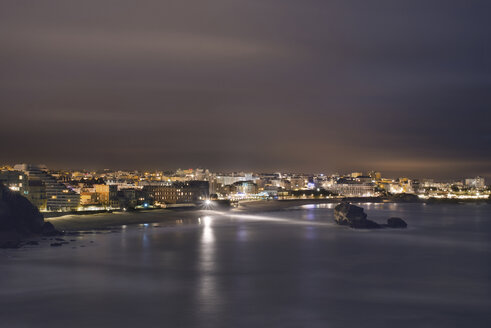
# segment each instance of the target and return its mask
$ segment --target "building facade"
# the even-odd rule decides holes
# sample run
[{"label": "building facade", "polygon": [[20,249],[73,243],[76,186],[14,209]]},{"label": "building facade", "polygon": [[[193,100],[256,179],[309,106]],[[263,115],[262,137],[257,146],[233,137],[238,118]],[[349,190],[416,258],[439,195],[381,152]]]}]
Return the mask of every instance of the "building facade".
[{"label": "building facade", "polygon": [[17,170],[21,170],[28,176],[28,180],[36,180],[40,181],[44,184],[46,192],[46,210],[51,211],[69,211],[76,210],[80,204],[80,195],[69,188],[63,183],[59,181],[45,170],[45,167],[25,164],[19,164],[14,167]]},{"label": "building facade", "polygon": [[171,185],[147,185],[143,187],[143,192],[147,198],[155,204],[167,204],[188,203],[192,203],[202,201],[209,198],[209,183],[206,181],[189,181],[187,182],[177,182]]}]

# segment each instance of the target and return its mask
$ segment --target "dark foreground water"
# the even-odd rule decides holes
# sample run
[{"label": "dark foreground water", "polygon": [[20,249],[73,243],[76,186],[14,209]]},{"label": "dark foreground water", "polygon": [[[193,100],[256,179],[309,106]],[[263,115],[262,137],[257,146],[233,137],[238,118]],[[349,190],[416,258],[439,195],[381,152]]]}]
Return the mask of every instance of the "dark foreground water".
[{"label": "dark foreground water", "polygon": [[332,224],[332,205],[308,206],[301,209],[254,215],[209,213],[198,220],[178,221],[167,224],[127,227],[118,233],[86,235],[60,248],[44,246],[0,252],[0,327],[296,327],[491,327],[491,205],[464,205],[374,204],[364,206],[372,220],[381,222],[390,216],[401,216],[411,227],[405,230],[355,231]]}]

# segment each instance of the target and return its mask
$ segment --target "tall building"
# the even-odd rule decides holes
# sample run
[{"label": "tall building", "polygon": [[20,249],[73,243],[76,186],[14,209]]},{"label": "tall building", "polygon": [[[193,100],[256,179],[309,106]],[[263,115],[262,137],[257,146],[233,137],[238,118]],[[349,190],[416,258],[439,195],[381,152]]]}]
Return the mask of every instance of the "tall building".
[{"label": "tall building", "polygon": [[118,188],[116,185],[96,184],[94,185],[95,191],[97,195],[97,200],[99,204],[103,206],[115,208],[119,207],[118,194]]},{"label": "tall building", "polygon": [[27,192],[27,177],[22,171],[14,170],[5,170],[0,172],[0,183],[9,188],[10,190],[18,192],[24,196],[26,196]]},{"label": "tall building", "polygon": [[60,182],[53,176],[47,172],[46,167],[26,164],[18,164],[14,166],[14,169],[23,171],[28,176],[28,180],[39,180],[44,184],[46,192],[46,209],[49,211],[68,211],[75,210],[79,207],[80,201],[80,195],[70,189],[64,184]]},{"label": "tall building", "polygon": [[481,189],[485,188],[485,180],[483,177],[479,177],[479,176],[475,178],[465,179],[465,185],[476,189]]},{"label": "tall building", "polygon": [[30,202],[40,210],[42,211],[46,210],[47,206],[46,189],[44,183],[40,180],[36,180],[28,179],[28,175],[22,171],[16,170],[5,170],[0,172],[0,183],[7,187],[11,190],[18,192],[25,197],[28,198]]},{"label": "tall building", "polygon": [[47,199],[46,188],[43,182],[39,180],[32,179],[27,182],[28,184],[27,193],[26,197],[30,200],[33,205],[37,207],[41,211],[47,210]]}]

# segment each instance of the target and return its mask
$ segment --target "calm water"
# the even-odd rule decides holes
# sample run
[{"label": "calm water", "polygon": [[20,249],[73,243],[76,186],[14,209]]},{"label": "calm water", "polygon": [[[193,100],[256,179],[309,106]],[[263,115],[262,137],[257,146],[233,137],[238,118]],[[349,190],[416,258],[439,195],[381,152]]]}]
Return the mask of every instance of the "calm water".
[{"label": "calm water", "polygon": [[401,216],[411,226],[406,230],[355,231],[332,224],[332,205],[308,206],[299,209],[250,215],[209,212],[198,220],[179,220],[167,224],[127,227],[118,233],[86,235],[60,248],[45,246],[0,252],[0,327],[291,327],[491,327],[491,205],[476,205],[364,204],[370,219],[381,222],[392,216]]}]

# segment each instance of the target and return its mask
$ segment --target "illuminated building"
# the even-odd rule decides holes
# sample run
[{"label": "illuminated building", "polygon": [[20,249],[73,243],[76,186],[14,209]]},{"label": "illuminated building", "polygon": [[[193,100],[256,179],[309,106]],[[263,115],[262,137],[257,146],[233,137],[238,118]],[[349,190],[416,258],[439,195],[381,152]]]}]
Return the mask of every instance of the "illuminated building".
[{"label": "illuminated building", "polygon": [[222,174],[218,174],[214,176],[209,175],[210,191],[211,194],[220,194],[225,195],[230,193],[231,186],[236,182],[245,181],[258,181],[261,179],[254,177],[252,173],[233,173],[226,175]]},{"label": "illuminated building", "polygon": [[23,170],[27,175],[29,180],[40,180],[45,186],[47,201],[46,209],[49,211],[68,211],[75,210],[79,207],[80,201],[80,195],[70,189],[64,184],[60,182],[53,176],[47,172],[45,166],[37,166],[25,164],[17,164],[14,168]]},{"label": "illuminated building", "polygon": [[28,177],[25,173],[21,171],[10,170],[8,171],[0,171],[0,182],[11,190],[18,192],[22,195],[30,200],[30,202],[40,210],[46,210],[47,207],[46,190],[44,183],[40,180],[32,179],[28,179]]},{"label": "illuminated building", "polygon": [[143,191],[141,190],[130,188],[126,188],[128,189],[122,189],[118,191],[118,197],[119,207],[125,209],[135,208],[138,205],[140,205],[144,203],[145,197]]},{"label": "illuminated building", "polygon": [[374,190],[374,186],[370,184],[336,184],[330,188],[330,192],[331,191],[337,194],[349,197],[372,197],[377,195]]},{"label": "illuminated building", "polygon": [[7,170],[5,171],[0,171],[0,183],[9,188],[10,190],[18,192],[24,196],[26,196],[27,192],[27,178],[25,174],[21,171],[13,170]]},{"label": "illuminated building", "polygon": [[231,192],[237,193],[239,194],[250,195],[257,194],[258,192],[258,185],[251,181],[238,181],[232,185]]},{"label": "illuminated building", "polygon": [[143,192],[145,196],[156,204],[165,204],[188,203],[196,202],[207,199],[209,196],[209,183],[206,181],[189,181],[187,182],[177,182],[171,185],[162,185],[164,184],[147,185],[143,187]]},{"label": "illuminated building", "polygon": [[362,183],[353,178],[348,177],[346,178],[342,178],[338,179],[336,183],[330,186],[328,190],[337,194],[349,197],[369,197],[376,196],[375,187],[373,183]]},{"label": "illuminated building", "polygon": [[47,210],[47,199],[46,188],[44,184],[41,180],[34,179],[30,179],[27,183],[28,184],[26,197],[30,200],[30,202],[40,210],[43,211]]},{"label": "illuminated building", "polygon": [[280,188],[285,189],[290,189],[291,187],[291,183],[289,180],[283,179],[274,179],[276,180],[271,180],[270,183],[272,187]]},{"label": "illuminated building", "polygon": [[87,190],[87,188],[84,188],[80,193],[80,206],[94,206],[99,205],[97,197],[97,193],[94,191]]},{"label": "illuminated building", "polygon": [[369,174],[369,175],[372,179],[377,181],[381,179],[382,177],[380,172],[371,171]]},{"label": "illuminated building", "polygon": [[239,176],[234,175],[230,175],[226,176],[222,175],[220,176],[216,176],[216,182],[223,185],[231,185],[239,181],[246,181],[246,177],[243,175],[237,175]]},{"label": "illuminated building", "polygon": [[306,181],[305,177],[291,177],[290,180],[291,189],[295,190],[302,189],[306,187]]},{"label": "illuminated building", "polygon": [[465,179],[465,185],[476,189],[484,189],[486,185],[485,184],[485,179],[479,176],[475,178]]},{"label": "illuminated building", "polygon": [[97,202],[102,206],[115,208],[119,207],[118,194],[118,188],[116,185],[96,184],[94,185],[96,196],[97,194]]},{"label": "illuminated building", "polygon": [[365,176],[361,175],[355,178],[355,181],[362,183],[372,183],[373,179],[369,176]]}]

